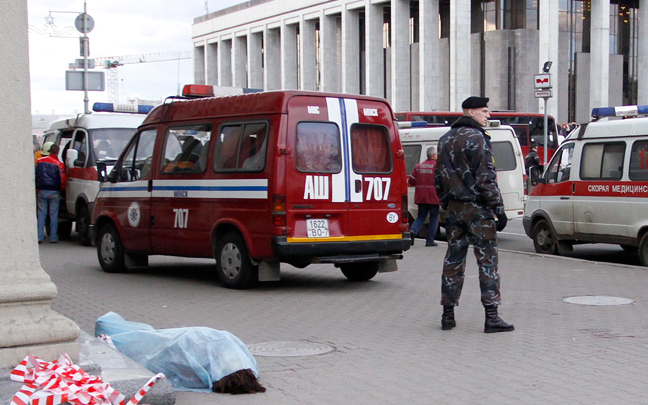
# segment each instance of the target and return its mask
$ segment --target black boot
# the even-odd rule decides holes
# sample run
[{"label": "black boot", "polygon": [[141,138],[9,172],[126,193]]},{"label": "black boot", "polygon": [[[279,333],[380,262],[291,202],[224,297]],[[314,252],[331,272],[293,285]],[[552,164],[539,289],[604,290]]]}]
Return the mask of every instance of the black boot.
[{"label": "black boot", "polygon": [[492,333],[513,331],[515,327],[511,324],[507,323],[498,316],[498,311],[497,306],[493,305],[484,306],[485,310],[485,322],[484,333]]},{"label": "black boot", "polygon": [[447,305],[443,307],[442,322],[442,330],[450,330],[456,326],[456,322],[454,316],[454,306],[447,306]]}]

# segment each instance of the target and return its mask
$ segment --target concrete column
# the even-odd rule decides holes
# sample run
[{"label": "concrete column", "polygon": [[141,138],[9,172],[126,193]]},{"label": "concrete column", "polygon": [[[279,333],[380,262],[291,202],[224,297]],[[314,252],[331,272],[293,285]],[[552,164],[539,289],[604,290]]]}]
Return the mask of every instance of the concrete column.
[{"label": "concrete column", "polygon": [[232,54],[233,58],[233,87],[247,87],[247,36],[236,36],[235,34],[232,40],[233,46],[233,50]]},{"label": "concrete column", "polygon": [[208,43],[205,49],[205,56],[206,84],[213,85],[218,85],[218,42]]},{"label": "concrete column", "polygon": [[75,341],[80,333],[78,326],[70,320],[51,310],[50,303],[56,297],[57,289],[40,265],[37,237],[34,172],[32,145],[27,23],[27,1],[0,0],[0,51],[4,56],[4,62],[0,68],[0,89],[11,97],[0,97],[0,108],[7,119],[0,128],[0,137],[4,150],[0,165],[3,188],[6,192],[0,194],[0,202],[4,208],[0,212],[0,300],[0,368],[14,368],[29,352],[46,361],[54,360],[63,352],[68,353],[74,361],[78,361],[79,347]]},{"label": "concrete column", "polygon": [[590,51],[591,55],[590,72],[590,109],[596,107],[604,107],[608,106],[609,83],[609,42],[610,0],[599,0],[591,2],[591,42]]},{"label": "concrete column", "polygon": [[248,55],[248,83],[247,87],[260,89],[263,88],[263,73],[262,54],[263,38],[262,33],[253,33],[249,31],[248,34],[248,45],[247,49]]},{"label": "concrete column", "polygon": [[639,0],[638,19],[638,72],[638,96],[637,105],[644,105],[648,104],[648,76],[644,73],[648,71],[648,0]]},{"label": "concrete column", "polygon": [[281,60],[282,82],[282,89],[298,89],[298,81],[299,77],[298,73],[297,52],[297,38],[298,24],[287,25],[284,23],[281,27]]},{"label": "concrete column", "polygon": [[371,0],[366,0],[365,7],[365,46],[366,50],[365,59],[365,72],[366,94],[379,97],[385,97],[384,51],[383,42],[383,6],[380,4],[374,5]]},{"label": "concrete column", "polygon": [[[553,97],[548,100],[547,104],[548,114],[557,117],[558,115],[558,95],[560,91],[559,80],[560,75],[559,30],[559,0],[542,0],[539,5],[539,17],[540,21],[539,28],[539,48],[538,52],[539,60],[539,67],[536,73],[540,73],[546,61],[552,61],[552,67],[550,71],[551,76]],[[544,114],[544,99],[538,99],[539,112]]]},{"label": "concrete column", "polygon": [[205,73],[206,65],[205,52],[205,48],[204,44],[194,44],[194,82],[197,84],[205,84]]},{"label": "concrete column", "polygon": [[342,60],[341,64],[342,70],[342,92],[352,94],[360,94],[360,59],[359,26],[359,13],[355,10],[346,10],[347,4],[343,4],[342,19]]},{"label": "concrete column", "polygon": [[450,0],[450,36],[449,40],[450,46],[450,107],[451,111],[461,111],[461,104],[467,97],[478,94],[473,94],[471,87],[471,63],[472,59],[471,50],[471,0]]},{"label": "concrete column", "polygon": [[299,53],[300,59],[299,63],[300,71],[300,89],[303,90],[313,91],[317,90],[317,68],[316,29],[315,21],[305,20],[302,15],[302,19],[300,22],[300,36]]},{"label": "concrete column", "polygon": [[396,111],[404,111],[411,110],[410,67],[409,19],[410,17],[410,0],[391,0],[391,100],[392,108]]},{"label": "concrete column", "polygon": [[439,0],[419,0],[419,38],[419,97],[417,109],[423,111],[441,110],[442,99],[439,85],[440,81],[440,64],[437,63],[440,53],[439,30]]},{"label": "concrete column", "polygon": [[280,61],[281,57],[280,38],[280,30],[266,28],[264,32],[264,46],[265,50],[264,55],[264,74],[265,90],[276,90],[281,89],[281,65]]},{"label": "concrete column", "polygon": [[218,85],[223,86],[233,86],[232,63],[232,39],[221,39],[218,48],[218,75],[219,81]]},{"label": "concrete column", "polygon": [[336,15],[327,15],[323,13],[320,20],[320,40],[321,50],[320,65],[321,87],[320,91],[337,92],[341,91],[339,76],[341,71],[339,57],[338,24]]}]

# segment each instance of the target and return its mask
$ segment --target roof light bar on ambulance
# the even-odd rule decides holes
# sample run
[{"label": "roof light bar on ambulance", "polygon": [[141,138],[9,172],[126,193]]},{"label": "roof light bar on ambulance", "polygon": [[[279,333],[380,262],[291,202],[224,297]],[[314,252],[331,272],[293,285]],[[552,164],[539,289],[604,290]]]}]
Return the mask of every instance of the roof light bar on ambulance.
[{"label": "roof light bar on ambulance", "polygon": [[182,96],[187,97],[193,98],[204,97],[214,97],[214,90],[213,86],[209,85],[188,84],[183,87]]},{"label": "roof light bar on ambulance", "polygon": [[603,107],[595,108],[592,109],[592,115],[593,119],[596,119],[604,117],[635,117],[639,115],[643,115],[648,114],[648,105],[633,105],[631,106]]},{"label": "roof light bar on ambulance", "polygon": [[398,129],[408,128],[423,127],[427,127],[428,125],[429,124],[425,121],[396,121]]},{"label": "roof light bar on ambulance", "polygon": [[98,112],[122,112],[126,113],[147,114],[154,108],[154,106],[146,105],[122,104],[104,103],[98,102],[93,104],[93,111]]}]

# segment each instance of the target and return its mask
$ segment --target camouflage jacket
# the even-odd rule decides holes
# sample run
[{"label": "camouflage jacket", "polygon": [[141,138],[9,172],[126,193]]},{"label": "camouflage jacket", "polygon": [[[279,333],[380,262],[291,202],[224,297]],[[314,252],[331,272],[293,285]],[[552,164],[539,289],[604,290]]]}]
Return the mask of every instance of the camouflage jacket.
[{"label": "camouflage jacket", "polygon": [[452,200],[467,202],[475,202],[480,205],[492,208],[495,213],[504,213],[504,208],[502,198],[496,179],[496,175],[489,134],[471,117],[462,116],[452,125],[450,130],[440,138],[438,145],[438,155],[435,173],[435,187],[443,208],[447,208],[448,202]]}]

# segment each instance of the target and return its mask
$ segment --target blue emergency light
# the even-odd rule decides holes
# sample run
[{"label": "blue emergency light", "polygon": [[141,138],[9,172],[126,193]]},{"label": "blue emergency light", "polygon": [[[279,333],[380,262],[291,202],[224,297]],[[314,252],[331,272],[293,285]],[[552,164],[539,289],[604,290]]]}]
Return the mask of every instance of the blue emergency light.
[{"label": "blue emergency light", "polygon": [[155,106],[145,105],[122,104],[104,103],[97,102],[93,104],[93,110],[96,112],[120,112],[140,114],[148,114]]},{"label": "blue emergency light", "polygon": [[611,117],[631,117],[648,114],[648,105],[634,105],[632,106],[602,107],[592,109],[592,118]]},{"label": "blue emergency light", "polygon": [[397,121],[397,127],[400,128],[410,128],[423,127],[427,127],[428,123],[425,121]]}]

